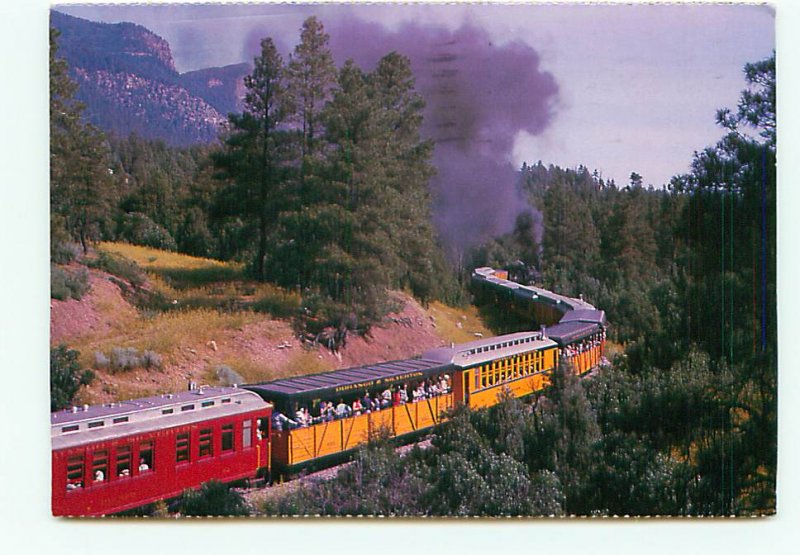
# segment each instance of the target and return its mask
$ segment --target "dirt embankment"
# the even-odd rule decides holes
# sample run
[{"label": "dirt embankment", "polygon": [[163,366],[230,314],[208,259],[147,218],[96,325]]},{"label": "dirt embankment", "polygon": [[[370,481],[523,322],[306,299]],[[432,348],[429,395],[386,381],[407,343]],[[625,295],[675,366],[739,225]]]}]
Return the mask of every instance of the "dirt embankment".
[{"label": "dirt embankment", "polygon": [[50,340],[51,345],[62,343],[69,344],[88,336],[110,333],[117,327],[136,318],[139,313],[124,298],[119,287],[110,280],[111,275],[90,269],[89,274],[90,291],[80,300],[71,299],[64,301],[51,299]]},{"label": "dirt embankment", "polygon": [[[466,324],[466,317],[424,308],[408,295],[397,293],[403,309],[388,316],[381,326],[375,326],[367,337],[349,336],[345,347],[338,353],[333,353],[323,346],[303,346],[294,334],[289,322],[250,312],[220,314],[215,311],[178,311],[167,314],[143,314],[128,302],[110,275],[90,269],[91,290],[81,300],[51,301],[51,346],[63,343],[82,352],[81,361],[87,367],[95,366],[95,352],[109,353],[115,347],[133,347],[155,351],[162,359],[161,369],[141,369],[115,373],[96,367],[97,380],[79,393],[77,402],[96,403],[131,398],[184,389],[190,380],[200,383],[216,383],[215,369],[226,365],[250,383],[288,376],[411,357],[448,342],[442,329],[456,326],[468,336],[467,327],[485,330],[477,324]],[[446,326],[436,324],[443,324],[445,318],[459,320]]]}]

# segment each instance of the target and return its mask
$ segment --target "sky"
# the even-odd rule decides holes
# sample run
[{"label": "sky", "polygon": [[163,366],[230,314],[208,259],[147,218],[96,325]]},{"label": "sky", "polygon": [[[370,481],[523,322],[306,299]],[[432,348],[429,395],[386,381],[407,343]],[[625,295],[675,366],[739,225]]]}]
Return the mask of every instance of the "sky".
[{"label": "sky", "polygon": [[687,171],[693,152],[714,143],[723,133],[714,121],[717,108],[734,107],[744,86],[743,64],[768,57],[775,47],[775,10],[763,5],[485,5],[440,6],[388,5],[350,6],[252,5],[152,5],[56,6],[61,11],[95,21],[140,23],[169,41],[179,72],[251,60],[260,37],[270,35],[287,55],[297,40],[303,19],[313,13],[321,19],[334,42],[351,40],[352,33],[342,36],[356,20],[380,24],[388,37],[412,22],[418,26],[444,28],[454,32],[466,24],[484,31],[497,49],[518,41],[535,51],[538,72],[552,75],[558,90],[548,102],[552,115],[544,126],[517,126],[505,157],[513,166],[541,161],[568,167],[584,166],[620,183],[626,183],[632,171],[643,175],[645,184],[664,185],[674,175]]}]

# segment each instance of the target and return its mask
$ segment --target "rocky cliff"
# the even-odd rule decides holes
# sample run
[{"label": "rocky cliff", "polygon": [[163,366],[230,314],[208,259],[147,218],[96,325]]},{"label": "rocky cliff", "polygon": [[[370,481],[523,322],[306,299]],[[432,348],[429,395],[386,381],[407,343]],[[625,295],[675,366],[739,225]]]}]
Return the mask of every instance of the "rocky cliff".
[{"label": "rocky cliff", "polygon": [[169,144],[179,146],[216,141],[227,120],[227,113],[240,111],[243,92],[242,79],[250,70],[248,64],[238,64],[221,68],[211,68],[180,74],[176,70],[170,47],[167,41],[143,27],[129,23],[106,24],[94,22],[51,11],[51,25],[59,30],[59,55],[69,63],[71,74],[79,86],[76,97],[86,105],[85,118],[105,131],[124,137],[133,132],[145,138],[163,140]]}]

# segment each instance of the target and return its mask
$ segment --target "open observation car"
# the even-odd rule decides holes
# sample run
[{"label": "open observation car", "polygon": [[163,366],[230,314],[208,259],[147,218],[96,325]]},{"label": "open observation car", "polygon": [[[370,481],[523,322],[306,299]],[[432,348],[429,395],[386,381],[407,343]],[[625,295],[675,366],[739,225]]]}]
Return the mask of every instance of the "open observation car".
[{"label": "open observation car", "polygon": [[270,467],[269,428],[272,407],[252,392],[235,388],[200,388],[189,391],[103,405],[69,409],[51,414],[52,469],[52,511],[55,516],[98,516],[122,511],[180,495],[184,489],[196,487],[212,478],[226,482],[255,478]]},{"label": "open observation car", "polygon": [[[291,472],[311,462],[322,462],[366,443],[372,434],[386,434],[392,437],[415,433],[427,429],[440,422],[444,414],[453,407],[453,394],[451,388],[436,388],[438,392],[413,401],[413,388],[424,382],[439,383],[450,378],[451,366],[423,358],[381,363],[354,368],[277,380],[265,383],[243,386],[275,405],[274,426],[272,438],[274,468],[280,472]],[[320,408],[321,403],[345,407],[333,414]],[[298,410],[308,410],[310,421],[302,422],[296,416]],[[368,394],[371,406],[365,401],[362,408],[353,408],[353,401],[365,399]],[[405,386],[405,401],[398,402],[399,392]]]}]

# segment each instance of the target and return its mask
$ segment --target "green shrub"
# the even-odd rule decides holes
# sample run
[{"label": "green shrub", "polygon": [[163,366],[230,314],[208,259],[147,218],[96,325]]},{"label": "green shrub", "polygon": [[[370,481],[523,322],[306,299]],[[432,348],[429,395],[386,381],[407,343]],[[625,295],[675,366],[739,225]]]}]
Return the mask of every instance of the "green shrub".
[{"label": "green shrub", "polygon": [[178,511],[185,516],[247,516],[251,513],[249,508],[241,494],[228,488],[228,486],[216,480],[212,480],[203,484],[199,490],[186,490],[178,504]]},{"label": "green shrub", "polygon": [[58,264],[67,264],[79,258],[81,254],[81,247],[76,243],[68,241],[52,241],[50,250],[51,254],[51,262]]},{"label": "green shrub", "polygon": [[65,269],[55,265],[51,265],[51,298],[64,301],[73,298],[79,301],[90,289],[88,273],[84,267],[73,271]]},{"label": "green shrub", "polygon": [[87,385],[91,383],[95,376],[93,372],[81,369],[78,359],[81,353],[62,344],[57,347],[51,348],[50,355],[50,378],[51,400],[51,411],[59,410],[70,406],[74,397],[81,385]]},{"label": "green shrub", "polygon": [[120,238],[132,244],[150,247],[164,250],[177,251],[177,245],[175,240],[167,229],[156,223],[144,214],[137,212],[133,212],[124,215],[120,223],[119,234]]},{"label": "green shrub", "polygon": [[299,298],[280,291],[275,291],[274,293],[266,294],[254,301],[251,307],[256,312],[269,314],[277,318],[288,318],[297,315],[299,308]]},{"label": "green shrub", "polygon": [[146,350],[141,353],[135,348],[120,348],[118,347],[111,350],[110,356],[106,356],[103,352],[95,352],[95,367],[106,369],[113,373],[130,371],[138,368],[155,369],[160,369],[162,365],[162,357],[153,351]]},{"label": "green shrub", "polygon": [[135,287],[141,287],[145,281],[145,275],[139,266],[134,262],[122,257],[101,251],[96,259],[88,263],[90,267],[102,270],[108,273],[128,281]]}]

